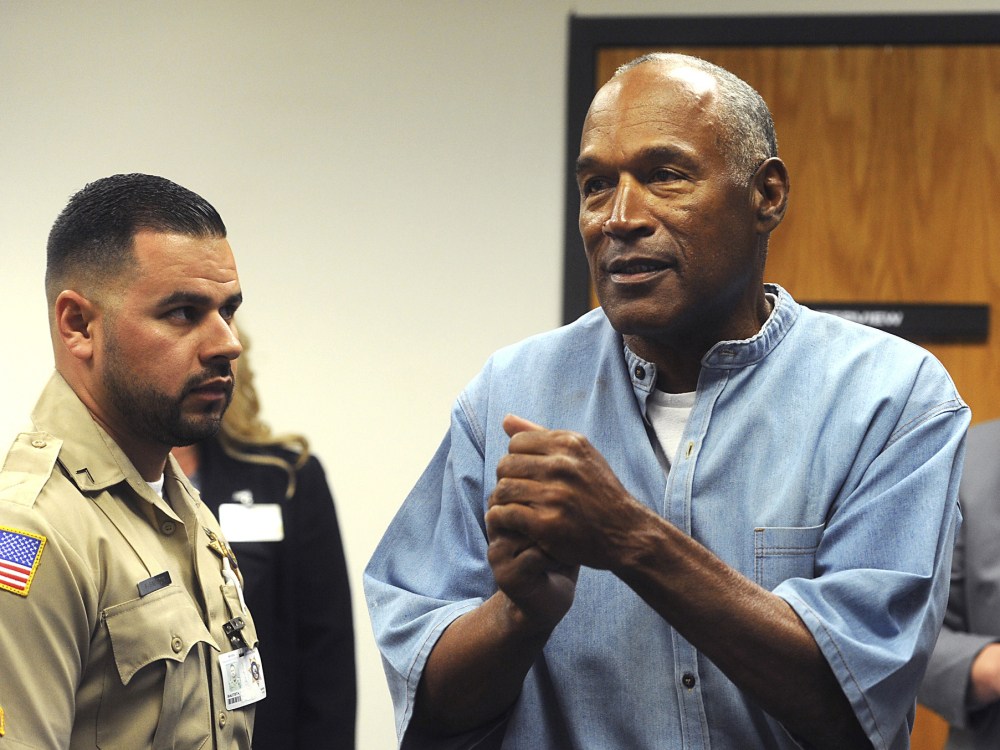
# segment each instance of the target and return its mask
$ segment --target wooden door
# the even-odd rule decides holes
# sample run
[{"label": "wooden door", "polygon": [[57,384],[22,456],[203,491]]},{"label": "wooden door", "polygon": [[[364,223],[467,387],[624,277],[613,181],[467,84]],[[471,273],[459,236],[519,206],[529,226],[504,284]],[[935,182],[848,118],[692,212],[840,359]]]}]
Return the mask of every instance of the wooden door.
[{"label": "wooden door", "polygon": [[[792,186],[787,217],[771,238],[766,279],[781,284],[797,298],[817,301],[979,303],[995,304],[1000,298],[1000,52],[997,46],[787,46],[777,47],[608,48],[598,51],[595,86],[601,87],[621,64],[649,52],[663,50],[697,55],[730,70],[756,88],[772,108],[782,159],[788,164]],[[1000,337],[991,334],[985,343],[928,346],[945,365],[972,411],[974,423],[1000,417]],[[940,750],[947,739],[947,723],[920,706],[911,744],[914,750]]]}]

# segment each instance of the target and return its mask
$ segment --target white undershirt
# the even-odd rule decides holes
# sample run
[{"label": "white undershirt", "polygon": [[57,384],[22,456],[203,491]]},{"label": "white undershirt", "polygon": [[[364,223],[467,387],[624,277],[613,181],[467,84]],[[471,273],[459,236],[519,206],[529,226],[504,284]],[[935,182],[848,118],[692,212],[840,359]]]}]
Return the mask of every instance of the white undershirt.
[{"label": "white undershirt", "polygon": [[165,500],[163,490],[165,477],[161,474],[160,479],[153,482],[146,482],[154,492],[163,499]]},{"label": "white undershirt", "polygon": [[648,396],[646,404],[647,415],[669,466],[678,450],[695,398],[696,392],[677,393],[677,394],[655,390]]},{"label": "white undershirt", "polygon": [[[690,392],[673,394],[654,389],[647,399],[646,406],[647,416],[652,426],[667,463],[667,471],[672,464],[680,443],[695,400],[696,392]],[[772,308],[765,325],[773,317],[777,301],[776,295],[767,292],[765,295]]]},{"label": "white undershirt", "polygon": [[[646,405],[647,415],[666,459],[668,468],[672,463],[681,441],[695,398],[696,392],[690,392],[674,394],[654,389],[647,399]],[[777,301],[776,295],[767,292],[765,295],[772,308],[765,325],[773,316]]]}]

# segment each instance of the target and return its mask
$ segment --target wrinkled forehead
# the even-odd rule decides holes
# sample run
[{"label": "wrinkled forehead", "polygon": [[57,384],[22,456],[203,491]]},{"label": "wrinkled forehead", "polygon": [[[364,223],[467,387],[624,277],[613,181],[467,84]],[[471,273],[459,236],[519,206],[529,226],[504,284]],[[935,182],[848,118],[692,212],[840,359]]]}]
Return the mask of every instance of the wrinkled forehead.
[{"label": "wrinkled forehead", "polygon": [[602,87],[593,100],[585,122],[583,134],[584,141],[589,130],[624,124],[654,121],[666,118],[672,120],[696,117],[709,123],[715,120],[714,108],[718,100],[717,84],[712,74],[684,64],[651,61],[637,66],[614,78]]}]

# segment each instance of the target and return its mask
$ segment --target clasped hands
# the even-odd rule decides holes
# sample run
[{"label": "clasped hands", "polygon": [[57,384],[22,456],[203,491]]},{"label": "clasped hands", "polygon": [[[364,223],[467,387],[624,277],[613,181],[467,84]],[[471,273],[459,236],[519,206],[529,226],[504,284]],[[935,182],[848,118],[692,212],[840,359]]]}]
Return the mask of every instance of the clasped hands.
[{"label": "clasped hands", "polygon": [[650,511],[630,496],[601,454],[580,434],[567,431],[549,430],[517,416],[507,414],[502,425],[510,438],[509,452],[497,465],[498,484],[491,495],[486,520],[489,543],[488,559],[499,587],[528,619],[554,628],[572,605],[580,565],[614,571],[626,561],[637,531]]}]

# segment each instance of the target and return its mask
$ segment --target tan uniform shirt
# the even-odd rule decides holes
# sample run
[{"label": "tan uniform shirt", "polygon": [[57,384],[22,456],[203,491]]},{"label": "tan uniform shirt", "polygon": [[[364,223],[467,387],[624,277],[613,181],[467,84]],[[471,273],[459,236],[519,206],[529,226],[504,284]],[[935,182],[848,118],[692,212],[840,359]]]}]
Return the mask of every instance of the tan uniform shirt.
[{"label": "tan uniform shirt", "polygon": [[[20,544],[45,537],[25,594],[0,580],[0,750],[19,748],[101,748],[105,750],[249,748],[254,706],[227,711],[218,653],[232,650],[222,625],[236,615],[244,616],[246,642],[255,647],[256,635],[250,615],[242,615],[237,589],[222,578],[222,557],[210,548],[209,530],[223,542],[221,529],[171,457],[163,484],[169,505],[150,488],[113,440],[100,428],[61,376],[54,374],[32,412],[33,432],[19,434],[5,457],[0,477],[0,542]],[[170,584],[141,597],[138,583],[168,571]]]}]

